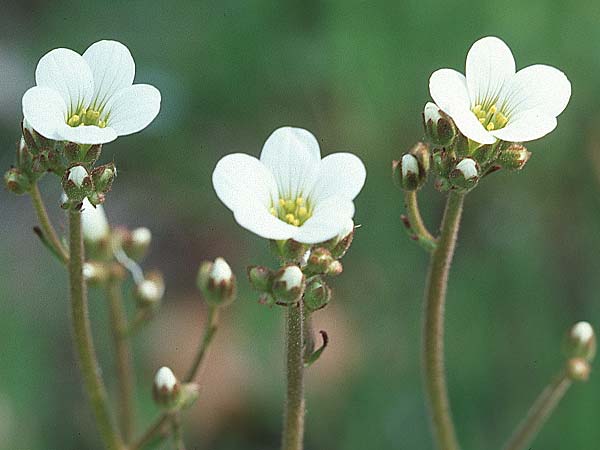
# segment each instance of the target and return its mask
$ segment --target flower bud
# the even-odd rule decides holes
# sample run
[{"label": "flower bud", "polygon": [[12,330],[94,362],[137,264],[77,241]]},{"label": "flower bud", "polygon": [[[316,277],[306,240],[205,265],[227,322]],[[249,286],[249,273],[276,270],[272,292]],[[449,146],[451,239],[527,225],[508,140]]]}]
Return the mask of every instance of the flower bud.
[{"label": "flower bud", "polygon": [[575,324],[566,335],[564,341],[564,349],[565,353],[568,358],[582,358],[587,361],[592,361],[596,352],[596,339],[594,331],[591,325],[588,322],[582,321]]},{"label": "flower bud", "polygon": [[510,170],[521,170],[529,160],[531,156],[531,152],[528,151],[527,148],[522,145],[518,144],[512,144],[506,149],[500,152],[498,159],[498,163],[503,167]]},{"label": "flower bud", "polygon": [[82,203],[81,213],[82,229],[84,240],[87,243],[96,245],[108,240],[110,233],[110,228],[102,205],[95,206],[91,204],[87,198],[85,198]]},{"label": "flower bud", "polygon": [[309,312],[313,312],[323,308],[331,301],[331,288],[320,279],[313,279],[308,283],[303,296],[304,305]]},{"label": "flower bud", "polygon": [[300,268],[296,265],[289,265],[280,269],[275,275],[272,286],[272,292],[277,302],[284,304],[296,304],[303,294],[305,277]]},{"label": "flower bud", "polygon": [[157,273],[153,273],[146,276],[146,279],[139,283],[135,289],[135,297],[140,308],[155,307],[160,303],[164,295],[165,288],[163,278]]},{"label": "flower bud", "polygon": [[454,187],[465,189],[471,189],[478,183],[478,169],[477,164],[472,158],[465,158],[457,164],[455,169],[450,173],[451,181]]},{"label": "flower bud", "polygon": [[121,246],[128,256],[133,259],[139,261],[145,256],[149,248],[152,238],[152,233],[147,227],[139,227],[131,231],[121,227],[118,230],[118,236],[121,242]]},{"label": "flower bud", "polygon": [[589,362],[582,358],[570,358],[566,364],[566,368],[567,374],[572,381],[588,381],[591,369]]},{"label": "flower bud", "polygon": [[31,183],[29,179],[20,169],[13,167],[6,172],[4,176],[5,185],[8,190],[16,194],[20,195],[28,192],[31,187]]},{"label": "flower bud", "polygon": [[410,153],[416,157],[419,167],[419,179],[420,187],[426,181],[427,175],[430,169],[431,163],[431,154],[428,146],[422,142],[418,142],[411,150]]},{"label": "flower bud", "polygon": [[236,293],[236,284],[235,277],[232,272],[230,267],[223,258],[219,257],[212,262],[203,262],[200,266],[197,278],[197,285],[208,303],[214,306],[224,306],[229,304],[235,299]]},{"label": "flower bud", "polygon": [[62,183],[63,189],[67,196],[69,202],[73,205],[82,203],[84,199],[93,193],[93,185],[92,180],[87,171],[86,168],[81,165],[74,165],[65,172]]},{"label": "flower bud", "polygon": [[117,171],[114,163],[110,163],[97,167],[91,171],[91,175],[93,182],[96,191],[104,194],[110,191],[113,182],[117,175]]},{"label": "flower bud", "polygon": [[105,265],[100,263],[94,262],[85,262],[82,267],[82,271],[84,279],[89,285],[94,286],[101,285],[107,281],[110,276],[110,272]]},{"label": "flower bud", "polygon": [[428,102],[425,106],[423,114],[423,119],[426,136],[432,144],[443,147],[450,146],[456,136],[456,129],[454,123],[450,117],[442,111],[433,102]]},{"label": "flower bud", "polygon": [[274,274],[270,269],[264,266],[249,266],[247,269],[248,278],[253,288],[260,292],[264,292],[266,293],[271,292]]},{"label": "flower bud", "polygon": [[179,402],[181,391],[181,385],[170,368],[163,366],[156,372],[153,385],[153,395],[155,402],[161,406],[168,408],[172,407]]},{"label": "flower bud", "polygon": [[419,185],[420,170],[417,158],[413,155],[409,153],[405,153],[400,161],[395,160],[392,164],[394,178],[397,184],[404,190],[411,191],[418,189]]},{"label": "flower bud", "polygon": [[306,271],[312,274],[323,274],[327,272],[330,266],[335,260],[330,252],[327,248],[319,247],[312,250],[309,256],[305,267]]}]

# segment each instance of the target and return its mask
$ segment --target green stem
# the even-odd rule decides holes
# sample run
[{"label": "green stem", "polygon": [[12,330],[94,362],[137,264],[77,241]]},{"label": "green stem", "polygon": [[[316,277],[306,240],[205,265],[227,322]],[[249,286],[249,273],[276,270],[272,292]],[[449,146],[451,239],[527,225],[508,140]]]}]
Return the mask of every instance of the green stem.
[{"label": "green stem", "polygon": [[80,370],[83,378],[85,389],[89,397],[98,427],[107,448],[111,450],[123,450],[122,441],[109,410],[106,389],[102,380],[93,343],[88,310],[86,286],[83,279],[82,270],[84,255],[81,225],[81,212],[72,210],[69,211],[70,255],[69,265],[71,306],[73,333]]},{"label": "green stem", "polygon": [[520,424],[505,446],[503,450],[524,450],[530,448],[529,445],[545,423],[569,388],[573,382],[563,369],[554,379],[542,392],[533,405],[526,416]]},{"label": "green stem", "polygon": [[134,386],[132,360],[131,348],[127,336],[126,331],[128,327],[125,308],[124,310],[121,281],[117,279],[111,279],[107,286],[106,291],[109,302],[112,335],[113,339],[119,396],[118,397],[120,428],[125,442],[129,442],[133,433],[135,418],[135,414],[133,400]]},{"label": "green stem", "polygon": [[[404,200],[408,221],[404,223],[411,238],[417,242],[428,251],[432,251],[437,247],[436,238],[430,233],[425,225],[420,212],[417,199],[417,191],[404,191]],[[406,216],[402,219],[406,220]]]},{"label": "green stem", "polygon": [[447,283],[450,266],[454,252],[455,246],[465,194],[450,191],[448,198],[441,227],[441,232],[436,248],[432,253],[425,295],[425,315],[423,331],[423,339],[422,356],[424,372],[424,382],[427,393],[433,431],[438,445],[441,450],[458,450],[459,447],[452,419],[445,378],[444,357],[444,315]]},{"label": "green stem", "polygon": [[184,383],[188,383],[193,381],[197,374],[202,362],[206,355],[209,347],[216,332],[218,323],[218,307],[214,306],[209,306],[208,313],[207,324],[201,344],[197,352],[194,360],[184,380]]},{"label": "green stem", "polygon": [[304,363],[303,359],[304,347],[303,318],[303,309],[302,300],[296,305],[290,305],[287,309],[286,334],[286,351],[287,357],[286,362],[287,386],[282,444],[282,450],[303,450],[305,404],[304,395]]},{"label": "green stem", "polygon": [[45,243],[51,247],[55,254],[64,265],[68,264],[69,257],[54,228],[51,223],[38,186],[35,182],[29,191],[40,225],[44,238]]},{"label": "green stem", "polygon": [[172,416],[172,430],[175,450],[185,450],[185,445],[184,443],[180,417],[178,413]]},{"label": "green stem", "polygon": [[[192,382],[196,376],[207,354],[211,343],[217,330],[218,320],[218,307],[209,306],[207,324],[203,337],[193,362],[183,382],[188,383]],[[172,420],[173,412],[167,412],[158,417],[148,428],[140,438],[135,443],[131,445],[129,450],[138,450],[143,448],[152,442],[156,439],[166,437],[160,435],[163,431],[168,423]]]}]

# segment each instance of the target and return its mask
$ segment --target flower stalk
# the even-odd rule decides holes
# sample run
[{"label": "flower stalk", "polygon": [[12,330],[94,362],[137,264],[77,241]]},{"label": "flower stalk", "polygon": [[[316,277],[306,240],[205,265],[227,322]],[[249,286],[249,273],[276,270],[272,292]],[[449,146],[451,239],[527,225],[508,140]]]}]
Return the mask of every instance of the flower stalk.
[{"label": "flower stalk", "polygon": [[126,331],[128,328],[126,314],[123,303],[121,281],[118,279],[111,279],[106,288],[106,292],[109,302],[111,327],[114,349],[118,388],[118,403],[120,428],[125,442],[129,442],[132,436],[134,430],[135,416],[135,412],[133,400],[134,390],[134,384],[131,349]]},{"label": "flower stalk", "polygon": [[60,240],[50,220],[38,186],[35,182],[29,191],[32,201],[35,210],[40,224],[43,241],[59,259],[63,265],[67,265],[69,260],[68,254]]},{"label": "flower stalk", "polygon": [[207,353],[218,327],[219,307],[210,305],[208,308],[208,314],[207,325],[202,340],[192,364],[184,380],[185,383],[192,382],[195,378]]},{"label": "flower stalk", "polygon": [[417,199],[417,190],[411,191],[404,191],[404,199],[407,216],[403,216],[403,222],[412,239],[419,243],[425,249],[430,252],[436,248],[436,239],[428,230],[425,225],[420,212]]},{"label": "flower stalk", "polygon": [[427,394],[433,430],[438,445],[441,450],[458,450],[459,446],[456,435],[452,418],[446,383],[444,361],[444,316],[447,284],[449,271],[454,252],[462,211],[465,194],[451,190],[448,197],[441,227],[441,232],[436,248],[432,253],[425,294],[425,315],[423,327],[423,336],[422,357],[424,373],[424,383]]},{"label": "flower stalk", "polygon": [[88,310],[87,297],[87,291],[82,271],[84,256],[81,221],[81,212],[74,210],[69,210],[69,245],[70,249],[69,272],[73,333],[80,370],[84,381],[84,387],[89,397],[97,424],[105,444],[109,450],[123,450],[123,443],[112,416],[109,408],[106,390],[98,364],[93,342]]},{"label": "flower stalk", "polygon": [[537,399],[531,408],[528,413],[504,447],[504,450],[524,450],[529,448],[529,445],[555,409],[571,385],[572,381],[566,370],[562,370],[542,392]]},{"label": "flower stalk", "polygon": [[303,450],[305,404],[304,393],[304,335],[303,304],[300,300],[297,305],[291,305],[287,307],[286,328],[286,367],[287,385],[282,442],[282,450]]}]

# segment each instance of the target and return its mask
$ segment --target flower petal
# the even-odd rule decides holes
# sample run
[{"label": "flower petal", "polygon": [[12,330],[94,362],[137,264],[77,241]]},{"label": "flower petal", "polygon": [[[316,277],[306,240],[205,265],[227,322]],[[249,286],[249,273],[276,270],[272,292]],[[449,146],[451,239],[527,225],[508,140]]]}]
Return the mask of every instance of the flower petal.
[{"label": "flower petal", "polygon": [[278,240],[285,240],[293,237],[298,227],[293,226],[284,222],[278,218],[270,214],[267,208],[259,202],[252,201],[243,207],[234,210],[234,217],[237,222],[241,226],[263,238]]},{"label": "flower petal", "polygon": [[92,73],[87,63],[81,55],[69,49],[59,48],[49,52],[40,59],[37,66],[35,76],[37,85],[50,88],[58,92],[61,96],[69,109],[69,113],[74,112],[79,106],[88,104],[92,97],[94,90],[94,85]]},{"label": "flower petal", "polygon": [[320,155],[319,145],[315,137],[308,131],[303,129],[290,127],[282,127],[273,132],[264,144],[260,158],[261,162],[271,171],[274,176],[281,195],[293,198],[310,190],[315,182],[319,167]]},{"label": "flower petal", "polygon": [[490,105],[496,102],[504,83],[514,75],[516,70],[514,58],[510,49],[502,40],[496,37],[486,37],[475,42],[467,54],[466,67],[465,71],[468,89],[472,107],[477,104],[486,105]]},{"label": "flower petal", "polygon": [[493,131],[492,134],[499,139],[509,142],[525,142],[541,138],[553,130],[557,126],[557,121],[555,117],[539,110],[530,110],[518,113],[511,118],[507,126],[501,129]]},{"label": "flower petal", "polygon": [[312,215],[301,227],[297,227],[292,238],[299,242],[309,244],[314,244],[326,241],[340,234],[347,226],[348,219],[352,218],[354,214],[354,205],[352,201],[346,197],[332,196],[318,203],[315,208]]},{"label": "flower petal", "polygon": [[470,109],[470,100],[466,82],[465,76],[458,72],[452,69],[439,69],[432,74],[429,81],[430,94],[437,106],[451,116],[451,111]]},{"label": "flower petal", "polygon": [[358,195],[364,185],[366,177],[366,170],[364,165],[360,159],[355,155],[350,153],[336,153],[327,156],[321,160],[321,164],[317,181],[310,196],[314,201],[336,195],[342,197],[352,200]]},{"label": "flower petal", "polygon": [[56,140],[62,139],[58,133],[58,129],[65,125],[67,113],[67,106],[60,93],[53,89],[46,87],[37,86],[29,89],[24,95],[22,99],[22,104],[24,119],[36,132],[49,139]]},{"label": "flower petal", "polygon": [[547,115],[556,117],[567,107],[571,94],[571,84],[563,72],[553,67],[545,65],[532,65],[517,72],[506,85],[502,93],[502,102],[506,104],[505,109],[509,115],[517,114],[524,111],[537,110]]},{"label": "flower petal", "polygon": [[106,105],[105,110],[108,114],[107,119],[107,125],[116,130],[119,136],[132,134],[140,131],[149,125],[157,115],[160,109],[161,99],[161,93],[153,86],[145,84],[136,84],[121,90],[111,97]]},{"label": "flower petal", "polygon": [[459,110],[448,113],[454,121],[457,127],[464,136],[480,144],[493,144],[496,140],[493,135],[488,132],[479,121],[473,112],[467,109],[465,110]]},{"label": "flower petal", "polygon": [[107,40],[103,40],[93,44],[84,52],[83,57],[90,67],[94,82],[94,92],[93,96],[95,109],[99,109],[117,92],[132,85],[135,74],[135,64],[132,56],[129,50],[126,46],[119,42]]},{"label": "flower petal", "polygon": [[90,126],[85,125],[73,127],[63,123],[57,131],[60,136],[60,139],[80,144],[91,144],[91,145],[108,143],[116,139],[117,135],[116,131],[110,127],[102,128],[90,125]]},{"label": "flower petal", "polygon": [[246,154],[237,153],[224,156],[217,164],[212,175],[213,186],[220,200],[230,209],[234,211],[238,209],[248,209],[249,205],[258,205],[267,212],[273,201],[277,201],[277,187],[273,176],[269,171],[258,159]]}]

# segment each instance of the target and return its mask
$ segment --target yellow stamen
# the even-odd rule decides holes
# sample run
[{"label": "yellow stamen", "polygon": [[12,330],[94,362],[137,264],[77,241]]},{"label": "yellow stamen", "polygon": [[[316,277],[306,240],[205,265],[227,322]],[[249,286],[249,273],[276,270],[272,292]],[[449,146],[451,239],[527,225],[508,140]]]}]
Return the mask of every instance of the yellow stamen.
[{"label": "yellow stamen", "polygon": [[306,207],[302,206],[298,209],[297,215],[302,218],[306,216],[308,213],[308,211]]},{"label": "yellow stamen", "polygon": [[495,127],[493,122],[490,122],[486,127],[487,130],[490,131],[494,130]]},{"label": "yellow stamen", "polygon": [[75,127],[79,125],[80,123],[80,116],[76,114],[74,114],[68,119],[67,124],[72,127]]},{"label": "yellow stamen", "polygon": [[277,212],[275,208],[273,207],[271,207],[269,211],[273,216],[277,217]]},{"label": "yellow stamen", "polygon": [[297,198],[296,199],[296,204],[299,206],[303,205],[304,201],[304,200],[301,196]]},{"label": "yellow stamen", "polygon": [[479,118],[479,122],[482,124],[484,124],[486,120],[484,116],[483,118]]},{"label": "yellow stamen", "polygon": [[286,221],[290,224],[293,224],[296,219],[294,215],[290,213],[287,213],[285,217]]}]

